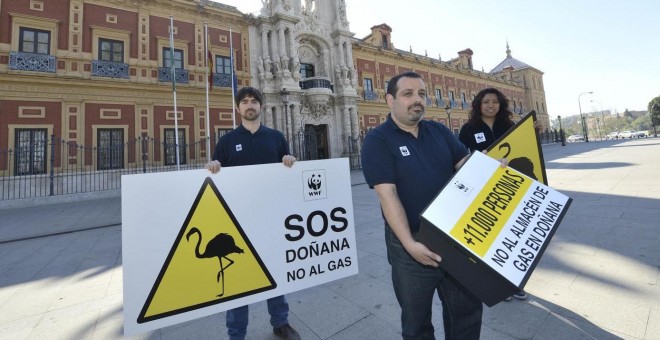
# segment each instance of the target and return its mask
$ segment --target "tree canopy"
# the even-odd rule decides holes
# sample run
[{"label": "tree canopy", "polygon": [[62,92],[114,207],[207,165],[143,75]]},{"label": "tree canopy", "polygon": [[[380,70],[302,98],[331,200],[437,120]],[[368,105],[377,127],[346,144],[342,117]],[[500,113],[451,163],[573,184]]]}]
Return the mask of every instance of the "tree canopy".
[{"label": "tree canopy", "polygon": [[660,123],[660,96],[657,96],[650,101],[648,105],[648,111],[651,118],[655,123],[656,125]]}]

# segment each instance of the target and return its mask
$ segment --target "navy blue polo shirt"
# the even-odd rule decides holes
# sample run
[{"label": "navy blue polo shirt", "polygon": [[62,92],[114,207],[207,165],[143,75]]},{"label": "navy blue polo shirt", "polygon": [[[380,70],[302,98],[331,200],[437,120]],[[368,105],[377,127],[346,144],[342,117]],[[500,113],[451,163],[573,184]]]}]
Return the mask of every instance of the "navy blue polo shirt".
[{"label": "navy blue polo shirt", "polygon": [[218,160],[223,167],[276,163],[282,162],[282,158],[289,153],[288,146],[282,133],[276,130],[260,125],[259,129],[253,134],[242,125],[220,137],[214,152],[213,160]]},{"label": "navy blue polo shirt", "polygon": [[411,232],[417,232],[420,224],[420,215],[454,174],[455,170],[454,165],[467,155],[468,151],[449,129],[440,123],[424,120],[419,122],[418,138],[399,128],[389,115],[387,121],[370,131],[365,138],[361,154],[363,171],[367,183],[372,189],[375,185],[388,183],[395,184],[398,196],[406,213]]},{"label": "navy blue polo shirt", "polygon": [[515,125],[512,121],[496,120],[493,125],[493,130],[487,124],[480,120],[476,124],[468,123],[463,126],[460,131],[459,136],[460,141],[471,151],[483,151],[491,145],[498,139],[506,133],[509,129]]}]

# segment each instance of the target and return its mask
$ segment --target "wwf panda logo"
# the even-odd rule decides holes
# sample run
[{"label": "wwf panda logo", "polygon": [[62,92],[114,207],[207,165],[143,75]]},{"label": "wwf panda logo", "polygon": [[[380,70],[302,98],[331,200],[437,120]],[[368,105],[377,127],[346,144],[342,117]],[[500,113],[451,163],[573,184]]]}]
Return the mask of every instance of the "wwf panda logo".
[{"label": "wwf panda logo", "polygon": [[304,200],[306,201],[322,199],[326,199],[327,197],[328,178],[326,175],[325,169],[314,169],[314,170],[303,171],[302,185]]},{"label": "wwf panda logo", "polygon": [[309,189],[314,190],[320,190],[322,184],[321,175],[319,174],[314,174],[308,179],[308,183],[307,184]]}]

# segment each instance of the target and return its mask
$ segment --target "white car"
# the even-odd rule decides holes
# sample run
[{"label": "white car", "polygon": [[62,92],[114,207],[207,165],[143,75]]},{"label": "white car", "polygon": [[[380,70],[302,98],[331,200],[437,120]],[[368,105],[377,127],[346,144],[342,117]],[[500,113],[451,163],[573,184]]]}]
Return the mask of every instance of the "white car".
[{"label": "white car", "polygon": [[639,138],[643,138],[648,137],[648,135],[647,131],[635,131],[634,133],[633,131],[633,136]]},{"label": "white car", "polygon": [[606,139],[608,140],[617,139],[619,135],[619,133],[615,131],[613,132],[612,132],[606,135]]},{"label": "white car", "polygon": [[625,130],[627,131],[623,131],[617,135],[621,138],[632,138],[634,135],[632,131],[631,131]]},{"label": "white car", "polygon": [[586,139],[581,135],[572,135],[567,138],[568,143],[569,142],[574,142],[583,141]]}]

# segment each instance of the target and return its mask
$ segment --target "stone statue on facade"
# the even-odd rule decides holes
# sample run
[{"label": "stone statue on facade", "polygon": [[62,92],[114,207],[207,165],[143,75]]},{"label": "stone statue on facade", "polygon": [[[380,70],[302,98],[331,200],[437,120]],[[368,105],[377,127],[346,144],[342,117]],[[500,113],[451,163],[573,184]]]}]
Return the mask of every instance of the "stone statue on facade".
[{"label": "stone statue on facade", "polygon": [[339,9],[340,19],[343,24],[346,25],[348,24],[346,13],[346,5],[345,0],[339,0]]},{"label": "stone statue on facade", "polygon": [[278,56],[274,56],[272,63],[273,67],[273,73],[279,76],[281,76],[281,72],[282,72],[281,68],[280,59]]},{"label": "stone statue on facade", "polygon": [[271,15],[272,9],[272,1],[270,0],[261,0],[262,5],[261,14],[264,15],[268,16]]},{"label": "stone statue on facade", "polygon": [[280,58],[280,64],[283,72],[284,71],[289,71],[289,61],[290,59],[285,55]]},{"label": "stone statue on facade", "polygon": [[341,67],[340,65],[336,65],[335,70],[334,68],[337,83],[341,85],[343,83],[341,79]]},{"label": "stone statue on facade", "polygon": [[349,70],[350,72],[350,78],[349,76],[350,83],[352,86],[352,87],[356,88],[357,86],[357,72],[356,70],[352,65]]},{"label": "stone statue on facade", "polygon": [[266,74],[272,74],[271,63],[271,61],[269,57],[267,55],[266,58],[263,62],[263,64],[265,71]]},{"label": "stone statue on facade", "polygon": [[263,63],[265,75],[268,80],[270,80],[273,78],[272,67],[272,63],[268,55],[266,58]]},{"label": "stone statue on facade", "polygon": [[312,13],[314,0],[305,0],[305,5],[304,12],[302,13],[309,15],[313,14]]},{"label": "stone statue on facade", "polygon": [[289,12],[292,8],[291,4],[291,0],[283,0],[283,4],[285,11]]},{"label": "stone statue on facade", "polygon": [[264,70],[264,61],[260,56],[259,59],[257,61],[257,74],[259,77],[259,79],[264,80],[262,79],[266,78],[266,73]]},{"label": "stone statue on facade", "polygon": [[348,76],[348,69],[345,65],[341,65],[341,80],[344,85],[348,85],[349,81]]},{"label": "stone statue on facade", "polygon": [[329,50],[324,50],[321,58],[322,62],[321,68],[323,72],[321,76],[330,77],[330,70],[329,72],[330,67],[328,59]]},{"label": "stone statue on facade", "polygon": [[297,81],[299,81],[301,77],[300,74],[300,68],[301,64],[299,59],[296,57],[295,56],[292,63],[292,67],[291,71],[293,75],[293,78]]}]

